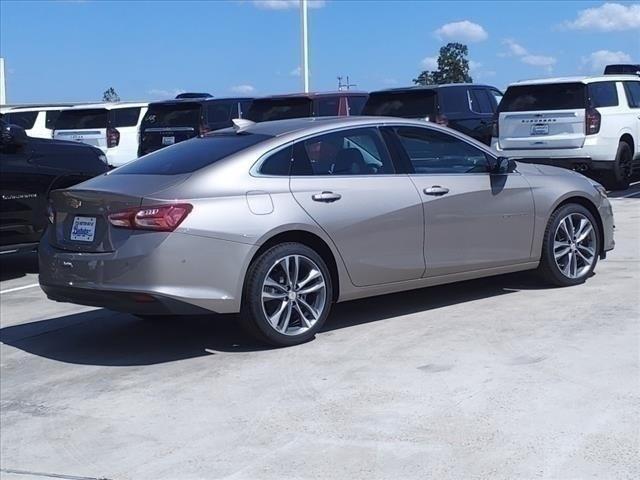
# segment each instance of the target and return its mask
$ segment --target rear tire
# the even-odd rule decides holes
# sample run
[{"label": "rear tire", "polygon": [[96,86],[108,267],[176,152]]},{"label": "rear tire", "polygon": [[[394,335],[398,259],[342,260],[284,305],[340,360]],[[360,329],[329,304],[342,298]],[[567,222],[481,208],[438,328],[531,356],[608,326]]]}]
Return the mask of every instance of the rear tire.
[{"label": "rear tire", "polygon": [[632,177],[633,167],[633,155],[629,144],[625,142],[620,142],[618,148],[615,161],[614,162],[611,170],[603,173],[602,180],[603,185],[609,190],[626,190],[629,186]]},{"label": "rear tire", "polygon": [[546,282],[561,287],[577,285],[583,283],[592,273],[596,266],[600,249],[600,238],[596,221],[593,216],[584,206],[577,204],[566,204],[557,209],[551,216],[544,234],[541,258],[538,272]]},{"label": "rear tire", "polygon": [[312,249],[303,244],[290,242],[276,245],[259,256],[250,267],[247,273],[240,316],[242,325],[246,331],[260,341],[279,347],[296,345],[312,339],[324,323],[330,312],[333,295],[333,289],[330,272],[323,258]]}]

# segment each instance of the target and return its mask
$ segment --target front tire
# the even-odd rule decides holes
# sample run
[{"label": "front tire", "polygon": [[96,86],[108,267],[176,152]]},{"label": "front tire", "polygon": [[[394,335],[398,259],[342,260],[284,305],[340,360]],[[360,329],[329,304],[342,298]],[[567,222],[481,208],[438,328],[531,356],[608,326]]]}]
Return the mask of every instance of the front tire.
[{"label": "front tire", "polygon": [[333,288],[329,270],[324,260],[312,249],[302,244],[292,242],[274,246],[259,256],[249,268],[246,279],[241,312],[241,322],[245,329],[259,340],[278,347],[295,345],[311,340],[324,323],[330,311],[333,295]]},{"label": "front tire", "polygon": [[625,190],[629,188],[633,170],[633,155],[630,146],[625,142],[620,142],[618,148],[615,161],[613,163],[611,171],[604,172],[602,179],[603,185],[609,190]]},{"label": "front tire", "polygon": [[592,273],[596,266],[600,249],[600,241],[596,221],[592,214],[583,206],[578,204],[566,204],[559,208],[552,214],[545,231],[540,265],[537,270],[547,282],[561,287],[582,284]]}]

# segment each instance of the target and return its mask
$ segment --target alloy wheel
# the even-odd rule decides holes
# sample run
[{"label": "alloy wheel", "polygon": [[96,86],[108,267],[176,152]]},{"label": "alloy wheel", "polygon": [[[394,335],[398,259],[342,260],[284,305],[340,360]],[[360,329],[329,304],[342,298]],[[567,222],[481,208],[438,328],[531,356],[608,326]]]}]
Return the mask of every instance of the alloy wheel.
[{"label": "alloy wheel", "polygon": [[575,279],[581,278],[588,273],[596,258],[596,251],[597,241],[596,232],[592,223],[587,217],[579,213],[571,213],[563,218],[559,223],[554,236],[554,244],[553,251],[556,264],[563,275],[568,278]]},{"label": "alloy wheel", "polygon": [[276,261],[269,270],[263,282],[261,296],[263,312],[270,326],[279,333],[286,335],[297,335],[303,333],[314,326],[321,317],[325,308],[327,287],[326,282],[321,270],[314,261],[304,255],[288,255]]}]

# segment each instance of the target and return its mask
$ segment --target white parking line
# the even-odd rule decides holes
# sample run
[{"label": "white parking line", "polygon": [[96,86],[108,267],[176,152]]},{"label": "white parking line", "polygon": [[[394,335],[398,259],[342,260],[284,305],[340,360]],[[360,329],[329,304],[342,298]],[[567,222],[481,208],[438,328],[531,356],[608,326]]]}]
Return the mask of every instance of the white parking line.
[{"label": "white parking line", "polygon": [[27,289],[37,287],[39,287],[39,283],[35,283],[37,284],[32,284],[3,290],[0,291],[0,294],[10,293],[13,292]]}]

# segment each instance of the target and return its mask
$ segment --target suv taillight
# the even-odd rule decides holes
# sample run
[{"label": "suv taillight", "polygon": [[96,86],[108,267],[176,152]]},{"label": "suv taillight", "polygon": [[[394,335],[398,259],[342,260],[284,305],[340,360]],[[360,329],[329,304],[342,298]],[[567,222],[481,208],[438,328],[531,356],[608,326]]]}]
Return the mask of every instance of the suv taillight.
[{"label": "suv taillight", "polygon": [[107,148],[112,148],[118,146],[120,139],[120,133],[117,129],[109,127],[107,130],[106,134],[107,140]]},{"label": "suv taillight", "polygon": [[493,120],[492,131],[492,137],[497,138],[499,138],[499,115],[497,112],[494,116]]},{"label": "suv taillight", "polygon": [[158,205],[139,208],[111,214],[108,217],[109,221],[114,227],[138,230],[149,230],[169,232],[176,229],[192,210],[192,204],[171,204],[169,205]]},{"label": "suv taillight", "polygon": [[599,132],[601,124],[601,115],[596,108],[587,108],[585,115],[585,135],[591,135],[596,134]]}]

